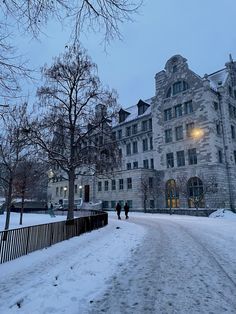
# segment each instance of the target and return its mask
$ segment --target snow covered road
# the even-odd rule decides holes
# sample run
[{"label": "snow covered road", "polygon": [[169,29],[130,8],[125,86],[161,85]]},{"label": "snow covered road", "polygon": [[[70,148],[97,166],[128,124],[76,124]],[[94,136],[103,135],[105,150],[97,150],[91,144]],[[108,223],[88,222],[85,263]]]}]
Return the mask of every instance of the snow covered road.
[{"label": "snow covered road", "polygon": [[131,219],[137,224],[147,228],[147,232],[144,241],[134,253],[131,260],[117,270],[117,274],[113,277],[105,294],[95,302],[89,313],[162,313],[179,313],[183,314],[198,313],[218,314],[225,313],[236,313],[236,222],[205,218],[150,215],[143,216]]},{"label": "snow covered road", "polygon": [[0,265],[0,313],[8,314],[49,314],[53,313],[80,314],[96,314],[100,313],[117,314],[145,314],[149,313],[166,314],[178,313],[185,314],[205,313],[209,314],[236,313],[236,220],[230,220],[195,217],[130,213],[130,219],[118,221],[115,213],[109,213],[109,225],[99,230],[57,244],[45,250],[39,251],[10,262]]}]

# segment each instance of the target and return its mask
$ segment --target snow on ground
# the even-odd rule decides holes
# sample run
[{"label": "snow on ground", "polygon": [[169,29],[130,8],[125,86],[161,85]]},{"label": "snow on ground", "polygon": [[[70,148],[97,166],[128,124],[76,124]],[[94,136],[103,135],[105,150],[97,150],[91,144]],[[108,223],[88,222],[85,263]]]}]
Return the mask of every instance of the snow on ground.
[{"label": "snow on ground", "polygon": [[128,222],[124,220],[118,221],[114,215],[110,215],[114,217],[109,218],[109,225],[103,228],[57,244],[47,249],[41,250],[7,263],[0,265],[0,294],[1,298],[0,309],[0,313],[19,313],[28,314],[67,313],[71,314],[86,313],[87,306],[92,303],[95,298],[104,291],[112,275],[118,273],[121,265],[129,259],[132,253],[144,237],[145,232],[145,228]]},{"label": "snow on ground", "polygon": [[221,218],[225,219],[236,220],[236,214],[229,210],[225,209],[220,209],[212,213],[209,217],[212,218]]},{"label": "snow on ground", "polygon": [[55,313],[82,314],[95,314],[105,312],[111,314],[178,313],[185,314],[194,313],[209,314],[236,313],[235,289],[236,285],[236,274],[235,270],[236,260],[236,222],[234,214],[226,212],[223,219],[174,215],[167,215],[136,213],[131,212],[129,221],[125,220],[123,211],[121,214],[122,220],[118,221],[115,212],[110,212],[109,217],[109,225],[103,228],[57,244],[47,249],[32,253],[13,261],[0,265],[0,313],[41,314]]},{"label": "snow on ground", "polygon": [[[24,213],[23,216],[23,225],[19,225],[20,217],[20,213],[16,213],[12,212],[10,216],[10,225],[9,229],[19,228],[28,226],[33,225],[50,223],[58,221],[65,220],[67,216],[61,216],[57,215],[56,217],[52,217],[48,214],[36,214]],[[4,230],[6,215],[6,213],[2,214],[4,215],[0,215],[0,231]]]}]

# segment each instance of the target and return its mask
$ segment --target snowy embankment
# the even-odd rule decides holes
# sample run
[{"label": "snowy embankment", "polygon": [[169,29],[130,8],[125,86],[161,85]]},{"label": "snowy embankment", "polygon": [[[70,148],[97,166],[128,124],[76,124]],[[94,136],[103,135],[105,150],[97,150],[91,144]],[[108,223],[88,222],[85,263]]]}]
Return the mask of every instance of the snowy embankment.
[{"label": "snowy embankment", "polygon": [[124,220],[119,221],[112,214],[109,220],[109,225],[103,228],[57,244],[47,249],[41,250],[7,263],[0,265],[0,292],[1,298],[0,309],[0,313],[39,313],[71,313],[86,313],[87,306],[106,289],[110,279],[114,274],[119,273],[120,268],[130,257],[132,253],[142,240],[146,232],[144,228]]},{"label": "snowy embankment", "polygon": [[[34,225],[42,224],[51,223],[64,220],[66,219],[66,216],[60,216],[52,217],[48,214],[33,214],[25,213],[23,216],[23,225],[19,225],[20,218],[20,214],[18,213],[11,213],[10,218],[10,225],[9,229],[12,229],[24,227]],[[6,217],[6,213],[2,214],[4,215],[0,215],[0,231],[4,230],[5,221]]]}]

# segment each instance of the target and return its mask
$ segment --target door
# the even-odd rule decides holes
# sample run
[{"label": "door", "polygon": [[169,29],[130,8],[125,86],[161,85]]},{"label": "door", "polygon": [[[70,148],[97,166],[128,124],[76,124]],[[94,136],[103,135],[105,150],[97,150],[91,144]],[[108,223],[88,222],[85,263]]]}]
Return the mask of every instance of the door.
[{"label": "door", "polygon": [[90,196],[89,198],[90,191],[90,186],[89,185],[85,185],[84,190],[84,202],[89,202],[89,201]]}]

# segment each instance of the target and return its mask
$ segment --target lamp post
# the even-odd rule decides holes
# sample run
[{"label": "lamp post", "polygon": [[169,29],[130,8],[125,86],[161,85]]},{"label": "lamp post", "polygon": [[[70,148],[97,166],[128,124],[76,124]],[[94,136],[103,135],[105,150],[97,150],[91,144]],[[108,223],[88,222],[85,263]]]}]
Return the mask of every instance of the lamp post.
[{"label": "lamp post", "polygon": [[82,185],[80,185],[79,188],[79,197],[82,198]]},{"label": "lamp post", "polygon": [[67,186],[66,186],[63,188],[64,192],[64,198],[66,198],[67,190]]}]

